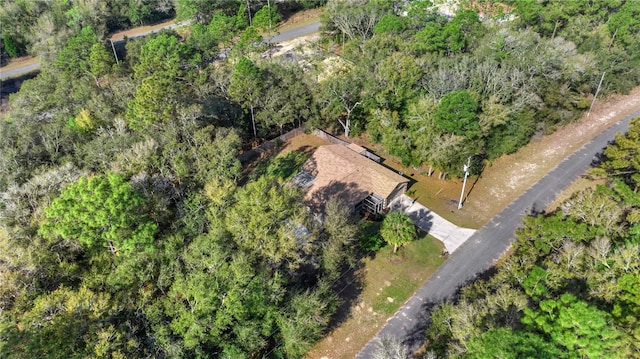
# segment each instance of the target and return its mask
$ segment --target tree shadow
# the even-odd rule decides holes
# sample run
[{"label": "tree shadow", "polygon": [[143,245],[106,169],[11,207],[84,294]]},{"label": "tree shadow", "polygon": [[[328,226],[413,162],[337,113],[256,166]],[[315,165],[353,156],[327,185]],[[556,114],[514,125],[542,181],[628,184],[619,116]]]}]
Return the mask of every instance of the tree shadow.
[{"label": "tree shadow", "polygon": [[250,175],[251,178],[257,178],[266,174],[274,176],[286,180],[290,178],[299,171],[307,159],[307,155],[304,151],[289,151],[285,153],[282,153],[282,146],[275,146],[269,155],[257,164]]},{"label": "tree shadow", "polygon": [[243,128],[251,123],[244,118],[243,110],[240,105],[221,96],[213,94],[205,97],[201,104],[202,116],[210,120],[212,124],[218,126],[233,127],[238,124],[233,122],[239,119],[244,119],[246,123],[243,124]]},{"label": "tree shadow", "polygon": [[[433,216],[432,211],[421,205],[417,202],[417,198],[413,199],[406,197],[405,199],[393,202],[391,205],[391,210],[397,210],[405,212],[408,216],[414,223],[414,224],[424,232],[428,234],[433,226]],[[419,206],[417,210],[409,211],[414,205]],[[407,203],[410,199],[412,202]]]},{"label": "tree shadow", "polygon": [[[311,193],[311,197],[304,203],[314,212],[319,213],[323,213],[325,209],[325,205],[330,199],[335,199],[346,205],[351,211],[355,211],[355,206],[369,195],[370,193],[363,190],[355,182],[344,182],[335,180],[331,180],[328,185],[316,189]],[[313,175],[318,174],[308,170],[313,160],[310,162],[305,163],[305,170]]]},{"label": "tree shadow", "polygon": [[412,353],[417,351],[426,344],[427,337],[426,333],[431,323],[431,314],[433,310],[437,308],[440,303],[436,302],[424,302],[421,306],[421,311],[417,318],[414,318],[412,322],[416,323],[413,328],[407,332],[407,336],[402,340],[402,344],[408,348],[409,348]]},{"label": "tree shadow", "polygon": [[113,41],[113,46],[110,46],[111,42],[108,43],[110,52],[115,52],[115,54],[111,54],[109,55],[117,56],[118,62],[126,60],[127,52],[126,45],[128,40],[129,41],[135,40],[135,38],[128,38],[126,37],[119,41]]},{"label": "tree shadow", "polygon": [[295,150],[302,153],[303,153],[308,156],[311,156],[315,150],[317,148],[309,145],[304,145],[302,146]]},{"label": "tree shadow", "polygon": [[278,4],[278,11],[281,15],[282,21],[286,21],[299,12],[305,10],[309,7],[309,4],[320,3],[322,1],[314,0],[306,0],[307,6],[305,7],[303,2],[297,1],[283,1]]},{"label": "tree shadow", "polygon": [[362,261],[358,260],[356,265],[350,268],[346,268],[340,272],[344,274],[333,284],[333,288],[336,294],[339,298],[339,304],[327,327],[327,332],[328,332],[338,327],[350,317],[363,290],[364,284],[362,270]]},{"label": "tree shadow", "polygon": [[[604,154],[604,150],[594,155],[591,162],[590,167],[594,168],[598,167],[604,162],[607,160],[607,156]],[[606,147],[603,148],[603,150],[607,148],[609,146],[615,143],[615,140],[613,140],[608,142]]]},{"label": "tree shadow", "polygon": [[327,184],[321,187],[313,189],[305,203],[314,213],[323,213],[325,209],[325,204],[333,199],[337,200],[349,209],[353,213],[356,209],[356,205],[372,193],[362,189],[356,182],[347,182],[339,180],[335,180],[325,177],[334,175],[329,171],[320,172],[318,168],[318,164],[312,155],[302,166],[302,170],[308,173],[317,180]]},{"label": "tree shadow", "polygon": [[[237,157],[242,166],[242,173],[237,184],[241,186],[247,183],[250,179],[255,178],[252,174],[255,171],[261,171],[261,168],[268,166],[269,161],[275,156],[279,155],[282,151],[284,147],[277,144],[276,141],[272,140],[265,143],[258,147],[240,153]],[[308,147],[307,145],[302,147]]]},{"label": "tree shadow", "polygon": [[7,103],[10,95],[19,91],[24,81],[34,78],[41,72],[38,70],[8,79],[0,80],[0,103]]},{"label": "tree shadow", "polygon": [[414,223],[418,227],[423,231],[428,234],[433,226],[433,216],[431,211],[425,208],[422,208],[417,211],[412,212],[407,215],[411,218]]},{"label": "tree shadow", "polygon": [[536,201],[531,206],[528,210],[526,214],[526,215],[535,217],[539,215],[542,215],[546,213],[546,206]]},{"label": "tree shadow", "polygon": [[442,304],[448,302],[456,304],[460,301],[463,288],[474,283],[479,279],[486,280],[490,278],[497,273],[497,268],[493,266],[484,271],[466,280],[462,285],[458,287],[455,293],[451,296],[438,301],[426,301],[421,304],[420,308],[421,308],[419,316],[413,320],[413,323],[417,323],[408,332],[402,343],[413,352],[424,349],[425,345],[428,349],[430,343],[427,342],[427,331],[431,323],[431,313]]},{"label": "tree shadow", "polygon": [[[266,174],[268,168],[275,158],[280,155],[285,147],[281,145],[275,140],[267,142],[270,144],[264,144],[259,148],[255,148],[242,153],[237,156],[242,166],[242,172],[237,182],[239,186],[242,186],[252,179],[256,179],[262,175]],[[289,159],[285,158],[281,163],[286,169],[283,173],[289,177],[298,170],[302,170],[304,164],[298,165],[294,158]],[[315,147],[308,145],[304,145],[295,150],[295,152],[301,153],[308,157],[305,163],[310,161],[315,163],[312,157]]]}]

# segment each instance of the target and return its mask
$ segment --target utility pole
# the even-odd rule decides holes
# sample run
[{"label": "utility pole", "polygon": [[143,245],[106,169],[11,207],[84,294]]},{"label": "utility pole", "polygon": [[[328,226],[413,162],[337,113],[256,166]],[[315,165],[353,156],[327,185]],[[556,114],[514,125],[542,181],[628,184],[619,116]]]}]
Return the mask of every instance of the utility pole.
[{"label": "utility pole", "polygon": [[603,74],[600,81],[595,94],[589,110],[587,115],[587,119],[589,117],[592,109],[595,103],[597,96],[599,92],[606,72],[603,72]]},{"label": "utility pole", "polygon": [[469,175],[470,163],[471,156],[468,157],[468,163],[463,166],[463,170],[465,173],[461,194],[458,206],[458,211],[462,208],[465,191],[466,183],[468,175]]},{"label": "utility pole", "polygon": [[110,39],[109,38],[114,55],[115,58],[118,65],[119,65],[119,62],[117,54],[115,48],[113,41]]},{"label": "utility pole", "polygon": [[271,41],[272,23],[272,13],[270,4],[270,0],[267,1],[268,7],[269,25],[269,44],[271,47]]},{"label": "utility pole", "polygon": [[268,51],[270,60],[272,54],[271,50],[273,46],[272,41],[272,13],[271,9],[270,0],[267,0],[268,10],[269,23],[268,38],[268,46],[269,50]]},{"label": "utility pole", "polygon": [[251,5],[249,0],[246,0],[246,3],[248,15],[248,20],[250,28],[252,26],[252,22],[251,9],[250,10]]}]

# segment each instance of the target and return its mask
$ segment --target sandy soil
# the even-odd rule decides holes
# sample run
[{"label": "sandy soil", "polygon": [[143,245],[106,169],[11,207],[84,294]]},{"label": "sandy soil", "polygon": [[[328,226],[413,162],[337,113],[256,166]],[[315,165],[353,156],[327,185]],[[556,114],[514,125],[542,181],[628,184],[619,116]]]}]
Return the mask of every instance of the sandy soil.
[{"label": "sandy soil", "polygon": [[296,13],[289,17],[278,25],[278,31],[285,31],[295,27],[302,26],[308,24],[313,23],[319,20],[321,15],[324,13],[324,8],[317,8]]},{"label": "sandy soil", "polygon": [[494,161],[478,180],[474,189],[469,195],[464,211],[484,223],[496,214],[550,170],[556,166],[567,156],[595,137],[605,129],[614,124],[629,114],[640,108],[640,87],[636,87],[629,95],[617,95],[603,102],[596,102],[594,108],[589,116],[585,115],[578,121],[560,128],[555,132],[529,144],[516,153],[502,157]]},{"label": "sandy soil", "polygon": [[305,44],[309,44],[310,42],[318,40],[321,36],[317,33],[309,35],[298,37],[294,39],[287,41],[279,42],[277,45],[276,50],[272,50],[271,56],[279,56],[283,55],[289,51],[294,49],[299,46]]}]

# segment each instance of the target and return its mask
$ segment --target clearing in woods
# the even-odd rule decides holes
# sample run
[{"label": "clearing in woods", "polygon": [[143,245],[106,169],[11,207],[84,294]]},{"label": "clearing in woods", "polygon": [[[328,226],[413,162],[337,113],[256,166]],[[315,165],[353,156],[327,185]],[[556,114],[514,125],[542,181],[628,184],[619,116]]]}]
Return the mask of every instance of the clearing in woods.
[{"label": "clearing in woods", "polygon": [[[471,177],[467,184],[468,194],[463,210],[457,211],[457,204],[461,189],[461,179],[438,180],[437,176],[427,177],[424,169],[406,168],[382,152],[379,147],[370,144],[364,139],[350,139],[374,150],[387,159],[383,163],[404,173],[417,181],[410,189],[411,194],[419,202],[456,224],[473,228],[479,228],[570,154],[595,137],[605,129],[640,108],[640,86],[626,95],[616,95],[602,102],[598,101],[589,116],[584,115],[580,120],[562,127],[553,133],[535,140],[517,152],[497,159],[477,178]],[[391,281],[387,278],[370,274],[388,273],[396,264],[381,258],[367,261],[358,274],[362,280],[357,288],[350,288],[357,297],[352,301],[353,305],[340,325],[332,329],[305,357],[312,359],[327,359],[352,358],[378,331],[390,315],[402,305],[403,301],[393,300],[384,311],[385,315],[372,308],[377,298],[383,294],[381,290]],[[409,271],[392,279],[411,285],[413,289],[405,288],[401,298],[407,298],[428,279],[429,273],[417,281]],[[592,182],[581,179],[558,197],[567,199],[573,191],[593,185]],[[308,138],[299,136],[288,143],[284,150],[291,150],[303,145],[314,136],[304,135]],[[377,256],[384,256],[388,248],[382,248]],[[314,140],[310,147],[318,146],[323,143]],[[431,264],[437,263],[434,257]]]}]

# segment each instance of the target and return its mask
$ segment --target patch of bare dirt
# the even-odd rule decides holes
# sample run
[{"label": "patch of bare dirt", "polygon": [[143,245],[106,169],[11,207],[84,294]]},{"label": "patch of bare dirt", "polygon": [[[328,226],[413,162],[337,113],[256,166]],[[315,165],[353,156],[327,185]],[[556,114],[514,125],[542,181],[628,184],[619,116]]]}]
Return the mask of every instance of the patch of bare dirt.
[{"label": "patch of bare dirt", "polygon": [[299,46],[302,46],[318,40],[321,36],[317,33],[299,37],[298,37],[291,40],[279,42],[275,48],[270,52],[270,56],[282,56],[288,52],[293,50]]},{"label": "patch of bare dirt", "polygon": [[319,21],[321,16],[324,12],[324,8],[317,8],[308,10],[296,12],[290,16],[286,17],[285,21],[283,21],[279,24],[278,29],[279,31],[283,31],[300,26]]},{"label": "patch of bare dirt", "polygon": [[322,139],[317,136],[310,134],[304,133],[295,137],[294,137],[285,143],[281,151],[283,154],[294,150],[306,153],[310,155],[320,146],[330,144],[330,143]]}]

